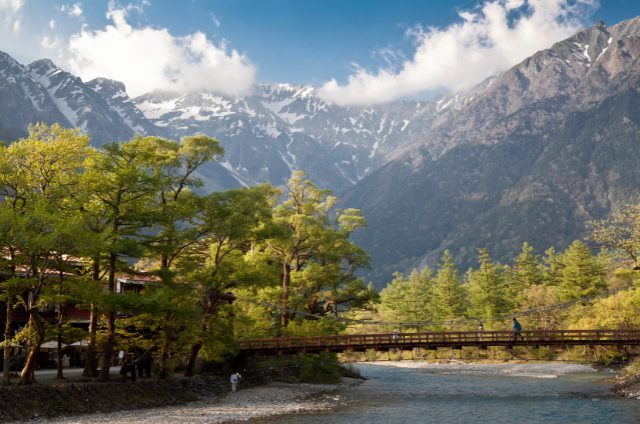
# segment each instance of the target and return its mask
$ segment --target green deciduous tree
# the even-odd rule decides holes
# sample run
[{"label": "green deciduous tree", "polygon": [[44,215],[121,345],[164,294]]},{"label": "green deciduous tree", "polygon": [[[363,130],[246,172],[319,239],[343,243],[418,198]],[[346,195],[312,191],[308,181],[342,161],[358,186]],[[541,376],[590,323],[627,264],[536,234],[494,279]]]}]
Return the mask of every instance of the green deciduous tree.
[{"label": "green deciduous tree", "polygon": [[[149,168],[148,153],[145,149],[146,145],[143,138],[135,138],[129,142],[121,144],[116,143],[104,145],[102,150],[91,156],[84,176],[88,194],[83,207],[86,214],[93,218],[91,224],[102,240],[100,251],[95,254],[95,258],[106,257],[106,268],[109,292],[114,294],[116,277],[120,257],[127,256],[135,257],[140,255],[143,249],[140,240],[142,228],[149,225],[152,215],[151,205],[159,183]],[[104,311],[107,317],[107,336],[102,350],[101,379],[108,380],[113,348],[115,342],[116,330],[115,323],[116,309],[112,306]]]},{"label": "green deciduous tree", "polygon": [[632,260],[634,269],[640,269],[640,203],[636,203],[623,206],[615,210],[608,219],[593,222],[593,232],[591,237],[595,242],[604,247],[623,253],[627,258]]},{"label": "green deciduous tree", "polygon": [[574,315],[573,319],[568,323],[568,328],[575,329],[589,328],[592,329],[637,329],[640,325],[640,315],[637,313],[640,308],[640,289],[635,289],[617,293],[605,298],[596,301],[588,307],[579,308]]},{"label": "green deciduous tree", "polygon": [[292,316],[291,309],[299,308],[314,313],[337,312],[340,304],[365,302],[371,294],[359,278],[354,275],[356,269],[367,264],[369,257],[349,240],[350,234],[366,223],[357,210],[350,209],[336,212],[332,216],[332,209],[336,201],[329,191],[320,189],[311,180],[305,180],[304,172],[294,171],[288,185],[287,199],[274,209],[273,218],[273,234],[261,247],[269,260],[274,261],[280,268],[280,289],[279,301],[281,330],[285,329]]},{"label": "green deciduous tree", "polygon": [[[9,309],[15,300],[28,312],[28,324],[23,334],[30,347],[20,378],[21,385],[33,382],[33,372],[45,333],[45,326],[38,310],[44,305],[42,296],[50,269],[54,264],[56,255],[76,251],[78,242],[73,236],[77,229],[73,223],[76,219],[72,194],[79,188],[79,176],[84,165],[87,150],[88,138],[76,130],[65,129],[57,125],[50,126],[40,124],[30,127],[28,137],[20,140],[3,149],[0,159],[0,189],[3,193],[0,216],[4,227],[2,244],[9,257],[7,263],[10,280],[22,288],[15,288],[4,292],[16,294],[16,298],[7,297],[7,317],[11,318]],[[10,340],[10,319],[7,319],[5,337]],[[6,231],[6,224],[13,226],[12,230]]]},{"label": "green deciduous tree", "polygon": [[[198,299],[198,318],[192,327],[192,335],[185,373],[191,376],[197,355],[202,353],[206,358],[219,357],[224,351],[218,346],[222,336],[231,336],[233,331],[225,331],[221,326],[228,326],[224,317],[224,305],[230,300],[227,291],[244,288],[251,285],[260,286],[264,284],[264,279],[245,256],[254,244],[261,242],[270,234],[269,224],[276,193],[274,189],[266,184],[257,187],[210,194],[203,199],[203,209],[199,216],[200,224],[204,237],[186,251],[182,262],[196,291]],[[226,345],[231,350],[231,342]]]}]

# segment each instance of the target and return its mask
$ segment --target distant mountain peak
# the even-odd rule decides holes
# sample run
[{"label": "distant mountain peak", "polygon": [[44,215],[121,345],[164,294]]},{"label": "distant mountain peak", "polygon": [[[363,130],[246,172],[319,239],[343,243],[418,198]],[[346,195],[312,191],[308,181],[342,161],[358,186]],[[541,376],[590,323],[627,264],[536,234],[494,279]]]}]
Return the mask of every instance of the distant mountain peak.
[{"label": "distant mountain peak", "polygon": [[124,83],[116,80],[100,77],[93,79],[86,83],[97,91],[107,90],[111,92],[122,92],[126,93],[126,87]]}]

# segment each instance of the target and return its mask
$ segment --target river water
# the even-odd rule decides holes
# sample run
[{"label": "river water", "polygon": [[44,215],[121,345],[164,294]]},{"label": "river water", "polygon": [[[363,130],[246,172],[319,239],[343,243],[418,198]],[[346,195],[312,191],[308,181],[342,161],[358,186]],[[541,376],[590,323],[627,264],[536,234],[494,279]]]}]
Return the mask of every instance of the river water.
[{"label": "river water", "polygon": [[333,410],[252,420],[253,423],[313,424],[368,423],[400,424],[405,423],[493,423],[561,423],[640,424],[640,401],[615,397],[610,390],[610,379],[615,375],[611,372],[597,372],[589,366],[563,363],[491,364],[433,364],[410,362],[361,364],[356,366],[368,380],[358,386],[335,395],[339,406]]}]

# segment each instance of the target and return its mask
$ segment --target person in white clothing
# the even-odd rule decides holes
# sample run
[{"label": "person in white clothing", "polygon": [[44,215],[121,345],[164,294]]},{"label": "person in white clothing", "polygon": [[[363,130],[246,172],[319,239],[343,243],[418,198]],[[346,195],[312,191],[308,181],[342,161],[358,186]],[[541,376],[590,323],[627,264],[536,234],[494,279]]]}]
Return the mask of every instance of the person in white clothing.
[{"label": "person in white clothing", "polygon": [[237,391],[237,387],[240,377],[239,379],[239,374],[235,373],[232,373],[230,377],[231,389],[232,392],[236,392]]}]

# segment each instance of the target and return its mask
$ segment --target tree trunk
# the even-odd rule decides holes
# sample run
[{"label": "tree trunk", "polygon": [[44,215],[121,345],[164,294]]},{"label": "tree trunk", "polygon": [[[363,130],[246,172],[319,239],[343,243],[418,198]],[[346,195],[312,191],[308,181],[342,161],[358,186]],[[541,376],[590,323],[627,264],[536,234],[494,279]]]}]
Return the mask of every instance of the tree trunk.
[{"label": "tree trunk", "polygon": [[63,305],[58,305],[59,308],[59,312],[57,326],[57,374],[56,379],[64,379],[63,372],[63,363],[62,358],[63,354],[62,349],[62,325],[64,316],[64,312]]},{"label": "tree trunk", "polygon": [[36,364],[40,351],[40,345],[42,344],[44,336],[44,328],[39,315],[35,310],[30,310],[28,324],[30,330],[35,332],[35,336],[32,340],[32,346],[23,368],[21,372],[19,384],[22,385],[32,384],[35,382],[34,375]]},{"label": "tree trunk", "polygon": [[189,377],[193,376],[193,371],[195,367],[196,360],[200,349],[201,349],[202,345],[201,343],[197,343],[192,346],[186,366],[184,376]]},{"label": "tree trunk", "polygon": [[282,287],[282,291],[280,297],[280,331],[282,331],[288,324],[289,315],[287,310],[288,298],[288,294],[290,285],[291,277],[291,268],[290,264],[285,261],[283,266]]},{"label": "tree trunk", "polygon": [[[83,377],[90,378],[95,378],[97,374],[96,347],[97,320],[98,312],[96,304],[92,303],[90,307],[89,339],[89,343],[86,350],[86,355],[83,373]],[[93,258],[92,267],[92,281],[96,282],[100,280],[100,270],[99,257]]]},{"label": "tree trunk", "polygon": [[62,334],[59,332],[57,336],[57,343],[58,347],[57,352],[57,374],[56,378],[59,379],[64,379],[63,372],[63,366],[62,355],[63,357],[62,348]]},{"label": "tree trunk", "polygon": [[91,304],[89,330],[89,342],[86,350],[86,354],[84,368],[82,376],[88,378],[95,378],[97,374],[96,347],[97,318],[97,309],[95,304]]},{"label": "tree trunk", "polygon": [[160,357],[159,372],[158,374],[159,378],[164,379],[168,377],[169,372],[167,364],[169,356],[170,344],[170,336],[168,330],[166,326],[166,322],[164,322],[163,328],[165,328],[164,334],[160,351]]},{"label": "tree trunk", "polygon": [[[113,347],[115,343],[115,311],[109,311],[107,315],[108,316],[107,323],[107,338],[103,350],[100,381],[109,381],[109,376]],[[109,259],[109,275],[108,277],[109,293],[115,293],[115,279],[117,254],[111,251]]]},{"label": "tree trunk", "polygon": [[[207,298],[207,306],[203,315],[201,323],[201,330],[204,334],[206,332],[208,327],[207,324],[208,318],[215,312],[216,308],[216,304],[218,296],[210,292]],[[188,377],[193,376],[193,371],[197,357],[197,356],[203,345],[204,344],[200,341],[194,344],[193,343],[187,362],[184,375]],[[217,291],[213,292],[213,293],[217,293]]]},{"label": "tree trunk", "polygon": [[13,309],[11,304],[12,302],[7,298],[6,309],[6,317],[4,333],[4,338],[5,342],[3,354],[3,385],[10,385],[10,363],[11,355],[10,357],[11,347],[9,343],[11,339],[11,331],[13,319]]}]

